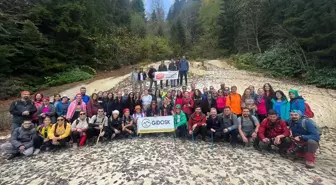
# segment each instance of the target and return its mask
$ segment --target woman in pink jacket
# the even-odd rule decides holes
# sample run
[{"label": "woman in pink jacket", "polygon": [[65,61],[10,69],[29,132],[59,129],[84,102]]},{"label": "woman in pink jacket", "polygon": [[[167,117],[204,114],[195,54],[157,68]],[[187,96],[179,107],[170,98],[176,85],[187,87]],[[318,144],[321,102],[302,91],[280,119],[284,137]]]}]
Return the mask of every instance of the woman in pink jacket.
[{"label": "woman in pink jacket", "polygon": [[82,98],[81,94],[77,94],[76,97],[76,99],[70,103],[67,113],[66,118],[71,121],[71,123],[79,117],[81,111],[82,112],[87,112],[86,109],[86,105],[82,100]]},{"label": "woman in pink jacket", "polygon": [[226,96],[224,96],[224,94],[223,90],[219,89],[221,90],[218,90],[218,96],[216,100],[216,107],[218,114],[221,113],[223,113],[224,108],[226,105]]}]

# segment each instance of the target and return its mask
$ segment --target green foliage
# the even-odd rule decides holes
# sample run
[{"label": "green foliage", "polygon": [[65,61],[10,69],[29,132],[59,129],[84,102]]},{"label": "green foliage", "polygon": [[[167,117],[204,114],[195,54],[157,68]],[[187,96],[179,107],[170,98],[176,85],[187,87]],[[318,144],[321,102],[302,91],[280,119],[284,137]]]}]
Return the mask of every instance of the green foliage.
[{"label": "green foliage", "polygon": [[77,81],[80,81],[92,78],[94,76],[77,68],[74,68],[74,69],[64,72],[58,73],[55,75],[51,77],[45,77],[46,83],[49,87],[50,86],[60,85]]},{"label": "green foliage", "polygon": [[335,88],[336,86],[336,70],[334,69],[327,68],[323,68],[318,70],[317,71],[312,69],[310,70],[309,71],[306,76],[306,81],[310,84],[314,84],[318,86],[318,87],[331,88]]},{"label": "green foliage", "polygon": [[252,53],[245,53],[243,54],[237,54],[232,56],[232,60],[233,59],[235,63],[234,62],[235,67],[237,67],[239,69],[245,70],[253,68],[256,64],[256,56]]},{"label": "green foliage", "polygon": [[95,69],[89,66],[85,65],[79,67],[80,70],[89,74],[95,76],[97,73]]}]

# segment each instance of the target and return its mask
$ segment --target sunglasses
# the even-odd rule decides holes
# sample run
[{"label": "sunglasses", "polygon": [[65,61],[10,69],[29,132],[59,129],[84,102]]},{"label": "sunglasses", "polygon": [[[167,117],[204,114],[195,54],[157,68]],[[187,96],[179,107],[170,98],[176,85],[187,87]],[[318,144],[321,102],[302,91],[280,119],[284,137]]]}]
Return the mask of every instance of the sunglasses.
[{"label": "sunglasses", "polygon": [[57,121],[64,121],[64,119],[57,119]]},{"label": "sunglasses", "polygon": [[27,122],[22,124],[27,125],[33,124],[31,122]]},{"label": "sunglasses", "polygon": [[86,113],[80,113],[80,115],[86,115]]},{"label": "sunglasses", "polygon": [[103,111],[97,111],[100,112],[105,112]]}]

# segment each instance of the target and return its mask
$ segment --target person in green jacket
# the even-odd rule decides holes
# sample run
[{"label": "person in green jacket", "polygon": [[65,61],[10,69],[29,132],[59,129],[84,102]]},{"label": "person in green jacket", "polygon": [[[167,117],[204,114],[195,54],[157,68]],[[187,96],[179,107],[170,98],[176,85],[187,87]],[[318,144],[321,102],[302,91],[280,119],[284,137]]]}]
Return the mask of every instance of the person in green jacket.
[{"label": "person in green jacket", "polygon": [[279,90],[275,92],[276,97],[275,98],[271,100],[273,104],[273,108],[272,109],[276,111],[278,115],[281,119],[281,120],[285,120],[285,121],[289,119],[290,117],[290,102],[288,100],[286,96],[282,91]]},{"label": "person in green jacket", "polygon": [[185,114],[181,109],[181,105],[179,104],[178,103],[175,107],[174,115],[174,119],[175,131],[177,137],[182,138],[183,143],[186,139],[187,135],[187,118]]}]

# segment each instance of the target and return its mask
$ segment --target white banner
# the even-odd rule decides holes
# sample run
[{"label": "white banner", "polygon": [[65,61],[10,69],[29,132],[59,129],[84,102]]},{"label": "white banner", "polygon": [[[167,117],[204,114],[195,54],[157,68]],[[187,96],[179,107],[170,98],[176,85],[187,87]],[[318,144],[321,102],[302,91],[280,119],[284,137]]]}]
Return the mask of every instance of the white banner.
[{"label": "white banner", "polygon": [[180,72],[176,71],[163,71],[161,72],[155,72],[154,74],[154,78],[156,81],[165,80],[173,80],[178,79],[178,73]]},{"label": "white banner", "polygon": [[175,131],[174,124],[174,120],[173,116],[162,116],[158,117],[147,117],[139,118],[137,122],[137,125],[138,133],[154,133],[171,132]]}]

